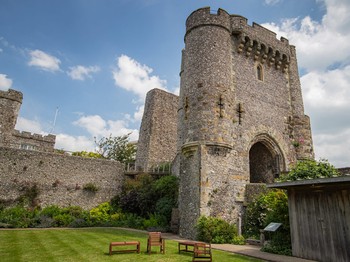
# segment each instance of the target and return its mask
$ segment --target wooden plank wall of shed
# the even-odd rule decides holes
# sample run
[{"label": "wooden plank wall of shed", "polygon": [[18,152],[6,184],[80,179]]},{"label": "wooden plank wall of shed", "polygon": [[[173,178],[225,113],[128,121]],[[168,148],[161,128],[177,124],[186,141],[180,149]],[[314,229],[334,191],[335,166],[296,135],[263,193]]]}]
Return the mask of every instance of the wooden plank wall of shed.
[{"label": "wooden plank wall of shed", "polygon": [[318,190],[313,191],[309,189],[304,191],[297,191],[293,189],[288,191],[290,218],[292,241],[293,256],[306,258],[319,261],[350,261],[350,189],[345,189],[328,191]]}]

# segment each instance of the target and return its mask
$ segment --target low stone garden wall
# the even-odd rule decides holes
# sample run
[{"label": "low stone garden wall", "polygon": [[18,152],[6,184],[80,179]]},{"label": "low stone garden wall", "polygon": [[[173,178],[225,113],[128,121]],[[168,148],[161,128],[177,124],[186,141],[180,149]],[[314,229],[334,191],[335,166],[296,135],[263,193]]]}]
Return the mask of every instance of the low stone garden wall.
[{"label": "low stone garden wall", "polygon": [[42,206],[57,205],[62,207],[72,205],[80,206],[85,209],[90,209],[103,202],[108,201],[115,195],[120,193],[122,182],[124,178],[124,165],[116,161],[86,158],[54,153],[48,153],[0,147],[0,201],[6,204],[15,203],[19,198],[23,197],[32,198],[33,204]]}]

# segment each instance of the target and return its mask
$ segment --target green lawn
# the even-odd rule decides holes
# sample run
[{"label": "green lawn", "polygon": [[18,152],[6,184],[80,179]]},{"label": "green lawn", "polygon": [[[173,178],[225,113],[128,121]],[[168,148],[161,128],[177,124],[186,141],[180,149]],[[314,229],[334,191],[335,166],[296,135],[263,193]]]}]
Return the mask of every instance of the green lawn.
[{"label": "green lawn", "polygon": [[[89,228],[87,229],[35,229],[13,230],[0,230],[0,261],[4,262],[8,261],[75,261],[112,261],[125,262],[130,261],[134,262],[141,261],[165,262],[186,261],[192,261],[192,254],[178,254],[178,247],[176,241],[166,240],[166,250],[165,255],[158,253],[159,249],[152,249],[153,253],[149,256],[146,252],[147,235],[144,233],[136,232],[114,228]],[[114,254],[110,257],[108,253],[110,241],[125,241],[128,240],[138,240],[141,244],[141,253]],[[230,253],[214,250],[213,253],[213,261],[260,261],[258,260]]]}]

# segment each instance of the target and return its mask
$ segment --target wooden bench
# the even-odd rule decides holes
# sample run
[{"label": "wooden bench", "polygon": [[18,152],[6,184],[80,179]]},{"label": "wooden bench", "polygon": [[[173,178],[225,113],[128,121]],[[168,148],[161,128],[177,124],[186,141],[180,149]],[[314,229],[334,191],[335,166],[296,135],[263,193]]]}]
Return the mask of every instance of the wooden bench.
[{"label": "wooden bench", "polygon": [[[182,251],[186,252],[190,252],[193,253],[194,247],[195,244],[200,242],[192,241],[183,241],[178,243],[178,252],[180,253]],[[183,246],[183,249],[181,249],[181,246]],[[192,247],[190,250],[189,247]]]},{"label": "wooden bench", "polygon": [[193,253],[193,257],[192,262],[204,262],[202,261],[212,262],[212,255],[211,248],[211,244],[203,243],[195,243]]},{"label": "wooden bench", "polygon": [[137,248],[135,249],[128,249],[118,250],[114,250],[114,252],[124,253],[131,252],[135,252],[140,253],[140,242],[138,241],[125,241],[123,242],[110,242],[109,251],[109,255],[112,255],[113,250],[111,249],[115,246],[134,246]]}]

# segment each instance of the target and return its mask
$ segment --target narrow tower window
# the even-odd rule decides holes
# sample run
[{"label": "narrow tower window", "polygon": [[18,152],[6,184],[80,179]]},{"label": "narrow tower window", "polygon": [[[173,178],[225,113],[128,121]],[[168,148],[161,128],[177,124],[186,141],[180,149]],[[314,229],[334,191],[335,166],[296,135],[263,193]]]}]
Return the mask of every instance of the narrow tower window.
[{"label": "narrow tower window", "polygon": [[263,81],[263,70],[261,65],[260,64],[256,66],[258,67],[256,68],[257,72],[257,76],[258,80]]}]

